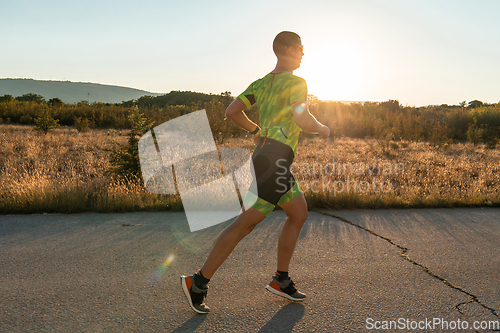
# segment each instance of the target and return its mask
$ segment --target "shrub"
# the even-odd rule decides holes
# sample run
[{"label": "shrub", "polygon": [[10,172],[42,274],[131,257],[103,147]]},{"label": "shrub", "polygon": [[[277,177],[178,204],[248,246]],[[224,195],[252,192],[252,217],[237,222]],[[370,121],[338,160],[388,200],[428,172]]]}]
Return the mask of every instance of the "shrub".
[{"label": "shrub", "polygon": [[52,116],[47,108],[46,107],[41,116],[37,117],[34,121],[35,124],[34,131],[39,131],[44,133],[44,135],[52,131],[60,126],[58,123],[59,120],[55,120]]},{"label": "shrub", "polygon": [[484,128],[478,126],[476,122],[473,124],[469,125],[469,128],[467,132],[467,140],[475,145],[479,143],[483,142]]},{"label": "shrub", "polygon": [[33,118],[31,116],[27,115],[22,115],[19,121],[22,124],[28,125],[33,123]]},{"label": "shrub", "polygon": [[395,150],[399,149],[399,145],[398,144],[394,142],[390,142],[389,146],[390,148]]},{"label": "shrub", "polygon": [[135,179],[140,178],[141,173],[138,149],[138,143],[142,135],[153,127],[153,122],[149,122],[141,112],[140,114],[136,106],[133,112],[129,115],[128,119],[130,123],[131,130],[127,136],[128,138],[128,143],[126,146],[122,146],[119,142],[112,140],[119,148],[115,149],[106,149],[104,150],[111,152],[110,161],[111,166],[108,171],[117,175],[120,177],[128,179]]},{"label": "shrub", "polygon": [[82,119],[81,117],[77,117],[75,121],[75,127],[78,131],[79,132],[87,132],[89,128],[89,122],[87,118]]}]

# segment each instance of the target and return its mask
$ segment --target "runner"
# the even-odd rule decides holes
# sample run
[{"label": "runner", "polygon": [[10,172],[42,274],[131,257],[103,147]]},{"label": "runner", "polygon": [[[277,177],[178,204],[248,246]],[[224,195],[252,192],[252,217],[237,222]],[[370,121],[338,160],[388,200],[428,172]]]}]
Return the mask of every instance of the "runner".
[{"label": "runner", "polygon": [[[311,133],[319,133],[324,139],[330,136],[330,130],[315,119],[309,112],[307,106],[307,86],[305,80],[292,74],[294,70],[300,67],[301,60],[304,55],[300,37],[293,32],[283,31],[276,36],[273,43],[273,50],[277,57],[277,65],[272,72],[254,82],[227,107],[226,115],[242,128],[254,135],[254,140],[257,146],[252,156],[257,184],[257,193],[247,192],[243,200],[243,209],[234,222],[223,230],[218,237],[203,267],[194,276],[181,276],[181,283],[191,308],[196,312],[202,314],[208,313],[210,309],[204,302],[208,288],[208,283],[215,272],[226,259],[240,241],[278,205],[287,213],[287,219],[278,238],[277,270],[266,289],[275,294],[294,301],[301,301],[307,296],[298,291],[288,275],[289,265],[300,231],[308,216],[307,206],[304,196],[289,170],[296,152],[299,134],[301,130]],[[249,120],[244,111],[255,103],[258,107],[260,126]]]}]

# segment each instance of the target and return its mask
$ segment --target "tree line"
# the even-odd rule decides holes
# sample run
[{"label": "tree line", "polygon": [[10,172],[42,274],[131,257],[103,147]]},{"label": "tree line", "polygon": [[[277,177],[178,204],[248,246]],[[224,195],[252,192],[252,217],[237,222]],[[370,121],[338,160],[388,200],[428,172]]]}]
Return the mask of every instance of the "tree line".
[{"label": "tree line", "polygon": [[[488,104],[475,100],[468,103],[463,102],[458,105],[433,105],[422,107],[402,106],[396,99],[382,102],[346,103],[318,100],[314,95],[308,95],[308,102],[311,113],[332,129],[332,135],[336,137],[367,138],[375,138],[382,140],[428,141],[432,144],[439,145],[454,142],[486,143],[490,147],[496,146],[500,138],[500,104]],[[56,98],[46,101],[41,95],[27,94],[15,98],[9,95],[0,96],[0,123],[35,124],[37,118],[49,115],[62,126],[75,126],[78,130],[83,131],[93,128],[104,128],[125,129],[133,127],[131,114],[140,113],[154,126],[187,113],[205,108],[215,138],[220,143],[229,137],[247,134],[232,122],[225,119],[224,113],[227,106],[234,100],[229,91],[218,95],[184,91],[173,91],[161,96],[144,96],[138,99],[119,103],[95,103],[89,104],[85,101],[74,104],[67,104]],[[254,105],[247,115],[254,121],[258,121],[257,109]]]},{"label": "tree line", "polygon": [[14,98],[9,95],[0,96],[0,123],[9,123],[31,125],[35,125],[37,120],[48,115],[57,121],[58,125],[75,127],[80,131],[85,131],[92,128],[101,129],[131,129],[134,125],[131,115],[139,113],[155,126],[167,121],[196,110],[205,109],[214,135],[218,140],[223,140],[229,136],[237,134],[239,128],[230,121],[225,121],[224,114],[226,108],[233,100],[229,92],[224,92],[219,95],[174,91],[166,95],[154,97],[150,96],[144,96],[135,101],[125,101],[121,103],[89,103],[84,101],[74,104],[63,103],[60,99],[54,98],[47,101],[40,95],[28,94]]},{"label": "tree line", "polygon": [[500,104],[488,104],[475,100],[468,103],[463,102],[458,105],[434,105],[418,107],[401,106],[397,100],[392,100],[381,102],[370,102],[345,104],[338,102],[329,102],[319,101],[313,95],[308,102],[311,112],[322,122],[329,126],[335,137],[344,136],[354,138],[376,138],[380,140],[409,141],[427,141],[434,145],[441,145],[454,142],[486,143],[490,147],[494,147],[499,143],[500,135]]}]

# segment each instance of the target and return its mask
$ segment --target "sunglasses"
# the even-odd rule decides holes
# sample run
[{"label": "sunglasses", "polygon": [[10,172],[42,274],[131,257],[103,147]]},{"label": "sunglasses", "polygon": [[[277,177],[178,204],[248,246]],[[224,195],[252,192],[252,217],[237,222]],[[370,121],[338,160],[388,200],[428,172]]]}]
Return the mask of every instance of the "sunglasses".
[{"label": "sunglasses", "polygon": [[292,45],[287,47],[294,47],[299,48],[303,53],[304,47],[303,45],[302,45]]}]

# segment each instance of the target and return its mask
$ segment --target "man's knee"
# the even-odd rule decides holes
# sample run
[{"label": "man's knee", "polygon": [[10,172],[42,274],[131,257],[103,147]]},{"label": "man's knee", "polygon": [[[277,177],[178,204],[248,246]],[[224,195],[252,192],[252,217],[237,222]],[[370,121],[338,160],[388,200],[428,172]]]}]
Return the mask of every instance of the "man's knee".
[{"label": "man's knee", "polygon": [[308,211],[306,210],[299,210],[295,212],[289,216],[298,223],[303,223],[307,220],[308,216]]},{"label": "man's knee", "polygon": [[300,215],[300,219],[304,222],[307,220],[308,216],[308,212],[307,210],[303,210]]},{"label": "man's knee", "polygon": [[240,231],[246,236],[247,234],[251,233],[256,226],[266,217],[262,214],[257,212],[246,212],[239,226]]},{"label": "man's knee", "polygon": [[245,235],[247,235],[251,233],[260,221],[256,222],[257,221],[247,221],[249,222],[245,224],[244,231]]}]

